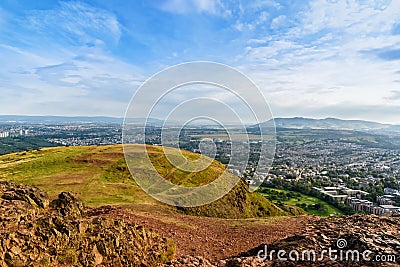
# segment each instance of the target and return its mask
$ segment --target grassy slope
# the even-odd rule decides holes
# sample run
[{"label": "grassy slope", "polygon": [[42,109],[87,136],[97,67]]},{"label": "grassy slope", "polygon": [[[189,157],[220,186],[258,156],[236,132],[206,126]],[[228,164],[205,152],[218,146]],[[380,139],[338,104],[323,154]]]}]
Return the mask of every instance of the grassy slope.
[{"label": "grassy slope", "polygon": [[[210,183],[216,179],[224,172],[226,167],[221,163],[217,161],[213,161],[209,166],[208,165],[206,161],[204,166],[208,166],[208,167],[201,171],[197,172],[190,172],[181,170],[174,167],[170,162],[162,151],[162,147],[158,146],[148,146],[147,150],[149,153],[149,157],[154,167],[162,177],[167,177],[170,182],[181,185],[189,187],[194,187],[204,185]],[[187,151],[181,150],[184,157],[192,161],[199,160],[201,154],[192,153]],[[171,149],[171,150],[179,151],[175,149]]]},{"label": "grassy slope", "polygon": [[154,205],[157,202],[143,192],[128,175],[124,175],[123,171],[117,169],[124,167],[123,155],[121,146],[105,146],[103,147],[61,147],[44,149],[37,151],[22,152],[0,156],[0,180],[5,180],[34,185],[40,187],[54,197],[59,193],[63,191],[70,191],[75,192],[90,206],[94,206],[108,204],[129,204],[133,203],[150,204]]},{"label": "grassy slope", "polygon": [[[21,152],[0,156],[0,180],[13,181],[19,183],[31,184],[39,187],[47,192],[53,197],[63,191],[69,191],[76,192],[81,199],[89,206],[97,206],[109,204],[130,205],[145,210],[171,212],[171,208],[162,204],[146,194],[135,182],[132,178],[125,163],[121,146],[116,145],[111,146],[87,147],[66,147],[48,148],[37,151]],[[231,218],[276,215],[284,215],[284,212],[258,194],[246,192],[244,184],[240,184],[228,195],[216,202],[198,208],[183,210],[190,214]],[[207,169],[194,174],[181,171],[173,167],[161,153],[162,147],[148,147],[149,156],[158,172],[163,176],[167,176],[170,181],[188,186],[195,186],[209,183],[216,178],[225,170],[225,166],[215,160]],[[143,160],[146,155],[142,153],[143,147],[137,146],[137,163]],[[197,159],[199,155],[188,152],[182,152],[186,158]],[[140,173],[146,173],[146,168],[138,163],[135,172]]]}]

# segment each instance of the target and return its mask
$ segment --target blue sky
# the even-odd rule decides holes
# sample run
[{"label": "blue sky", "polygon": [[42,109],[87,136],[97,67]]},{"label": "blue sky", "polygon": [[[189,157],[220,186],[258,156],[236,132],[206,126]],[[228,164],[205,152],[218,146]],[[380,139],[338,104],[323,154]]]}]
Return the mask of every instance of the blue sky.
[{"label": "blue sky", "polygon": [[372,120],[400,124],[400,1],[377,0],[342,1],[338,0],[288,1],[257,0],[253,1],[192,0],[118,1],[95,0],[87,1],[25,1],[3,0],[0,4],[0,114],[52,115],[105,115],[122,117],[131,97],[140,84],[150,76],[168,66],[195,60],[220,62],[235,67],[254,80],[267,99],[275,117],[305,116],[318,118],[331,117]]}]

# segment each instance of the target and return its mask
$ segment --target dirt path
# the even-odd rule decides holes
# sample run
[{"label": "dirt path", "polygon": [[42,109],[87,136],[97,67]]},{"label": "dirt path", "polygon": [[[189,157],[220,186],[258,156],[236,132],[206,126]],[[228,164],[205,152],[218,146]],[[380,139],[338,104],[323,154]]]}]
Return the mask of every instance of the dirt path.
[{"label": "dirt path", "polygon": [[104,207],[100,209],[93,209],[88,213],[92,216],[102,216],[122,219],[153,229],[163,236],[170,238],[176,243],[176,258],[185,255],[202,256],[210,260],[222,259],[233,256],[265,243],[270,243],[284,238],[300,232],[304,229],[304,223],[307,217],[272,217],[264,219],[249,219],[239,220],[198,217],[175,214],[152,214],[141,212],[137,212],[120,208]]}]

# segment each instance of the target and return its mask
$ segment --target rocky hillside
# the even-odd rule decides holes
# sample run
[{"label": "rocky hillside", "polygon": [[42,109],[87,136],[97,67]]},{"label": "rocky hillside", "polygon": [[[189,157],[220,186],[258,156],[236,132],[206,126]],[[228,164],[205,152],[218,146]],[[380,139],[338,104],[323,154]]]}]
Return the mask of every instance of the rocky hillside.
[{"label": "rocky hillside", "polygon": [[152,231],[122,220],[115,220],[88,215],[83,203],[71,194],[63,192],[55,200],[51,201],[46,193],[34,187],[4,182],[0,182],[0,266],[135,266],[153,266],[171,259],[174,251],[174,246],[172,242],[158,235]]},{"label": "rocky hillside", "polygon": [[[370,215],[353,215],[349,216],[325,218],[313,217],[309,218],[304,231],[300,234],[294,235],[289,237],[269,244],[261,245],[237,256],[215,262],[211,262],[204,258],[200,257],[184,256],[161,266],[190,266],[229,267],[276,266],[399,266],[400,262],[400,216],[392,216],[390,217]],[[313,261],[312,255],[308,261],[308,254],[305,254],[305,260],[301,260],[303,251],[313,251],[317,254]],[[288,259],[284,261],[277,259],[277,252],[282,249],[286,254],[280,256]],[[260,250],[264,252],[259,255],[263,256],[266,249],[268,257],[264,260],[260,260],[257,256]],[[292,254],[292,261],[288,255],[290,251],[298,251],[300,260],[296,260],[296,253]],[[336,257],[335,262],[329,258],[329,247],[332,251],[332,258]],[[273,257],[269,259],[269,254],[274,251]],[[321,259],[322,250],[326,251]],[[357,260],[357,252],[359,256],[359,260]]]}]

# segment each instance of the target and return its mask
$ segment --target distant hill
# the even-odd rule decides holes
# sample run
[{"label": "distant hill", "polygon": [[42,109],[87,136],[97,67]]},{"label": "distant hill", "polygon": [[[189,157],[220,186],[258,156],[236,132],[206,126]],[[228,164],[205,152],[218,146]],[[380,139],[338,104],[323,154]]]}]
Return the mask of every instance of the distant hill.
[{"label": "distant hill", "polygon": [[[60,147],[8,154],[0,156],[0,181],[9,181],[36,186],[48,193],[51,197],[55,197],[62,192],[67,191],[74,192],[90,207],[95,207],[103,205],[122,205],[147,212],[182,212],[187,214],[212,217],[233,218],[260,217],[278,215],[287,215],[285,212],[257,193],[249,193],[245,184],[241,182],[230,192],[222,198],[212,203],[196,208],[177,209],[166,205],[157,201],[148,195],[139,187],[131,176],[125,161],[121,145],[109,145],[111,146],[69,147]],[[154,166],[159,173],[173,183],[189,186],[194,186],[200,184],[206,184],[217,178],[225,170],[225,166],[214,160],[209,167],[196,173],[185,172],[177,169],[162,155],[162,147],[148,146],[149,157],[154,161]],[[137,145],[137,159],[138,164],[135,170],[135,175],[148,175],[148,168],[141,163],[146,156],[141,145]],[[199,155],[183,150],[184,157],[196,159]]]},{"label": "distant hill", "polygon": [[[390,133],[400,133],[400,125],[385,124],[376,122],[360,120],[346,120],[334,118],[317,119],[298,117],[292,118],[275,118],[274,123],[277,128],[299,129],[320,129],[341,130],[374,131]],[[121,124],[124,122],[124,118],[101,116],[36,116],[14,115],[0,115],[0,124],[56,124],[60,125],[65,124]],[[165,121],[154,118],[126,118],[124,123],[131,124],[142,124],[147,121],[148,124],[156,126],[162,126]],[[260,123],[261,127],[269,127],[273,125],[271,121]],[[179,121],[171,121],[172,125],[180,125]],[[258,127],[258,125],[248,126],[248,129],[254,129]],[[198,125],[203,125],[202,122],[197,122]],[[204,122],[205,123],[209,124],[209,120]]]},{"label": "distant hill", "polygon": [[13,123],[22,124],[60,124],[83,123],[104,123],[121,124],[124,120],[121,118],[110,117],[104,116],[96,116],[92,117],[86,116],[36,116],[14,115],[0,115],[0,124],[8,124]]},{"label": "distant hill", "polygon": [[[301,129],[316,129],[339,130],[354,130],[358,131],[379,132],[396,132],[400,133],[400,125],[383,124],[375,122],[360,120],[345,120],[334,118],[317,119],[298,117],[293,118],[275,118],[274,120],[276,128]],[[260,123],[260,127],[267,127],[271,125],[271,121]],[[258,125],[254,125],[248,128],[250,129],[254,129],[258,127]]]},{"label": "distant hill", "polygon": [[[0,115],[0,124],[54,124],[58,125],[69,124],[91,124],[89,123],[98,124],[123,124],[124,118],[113,117],[103,116],[36,116],[14,115]],[[130,118],[126,120],[133,124],[140,123],[144,123],[146,120],[146,118]],[[150,124],[160,126],[162,125],[163,122],[164,121],[152,118],[148,118],[147,121]]]}]

